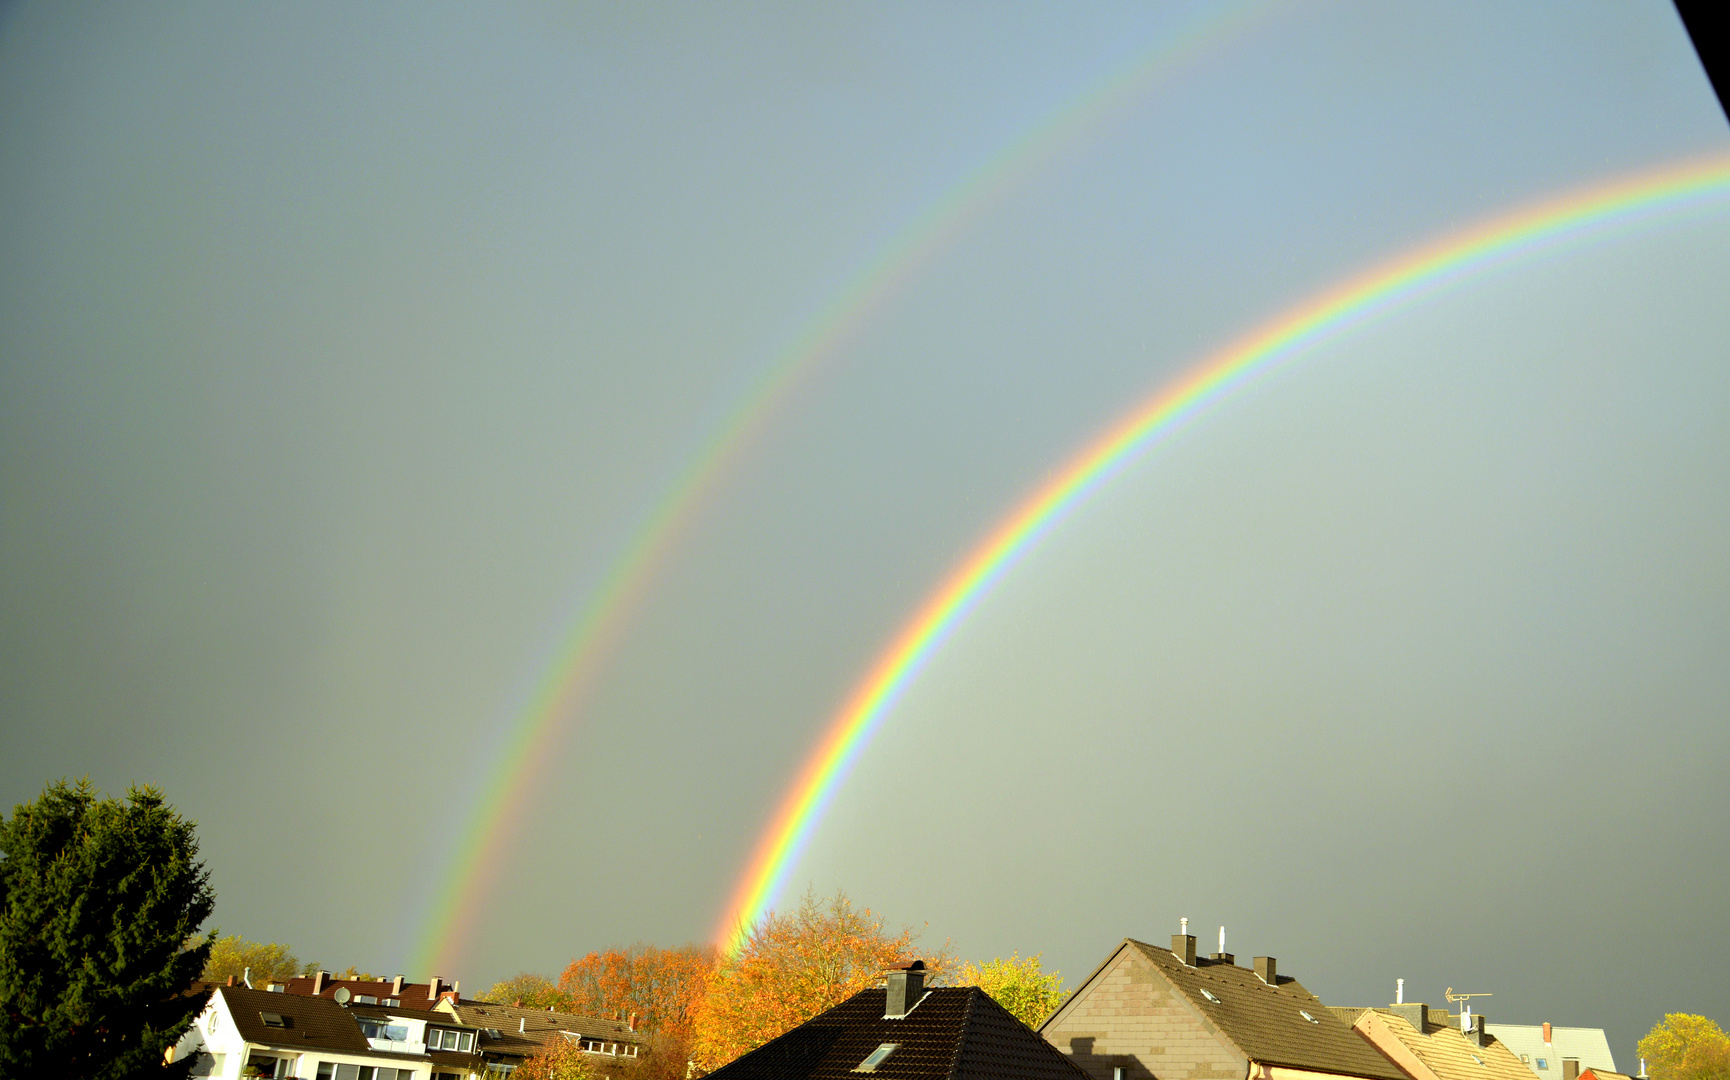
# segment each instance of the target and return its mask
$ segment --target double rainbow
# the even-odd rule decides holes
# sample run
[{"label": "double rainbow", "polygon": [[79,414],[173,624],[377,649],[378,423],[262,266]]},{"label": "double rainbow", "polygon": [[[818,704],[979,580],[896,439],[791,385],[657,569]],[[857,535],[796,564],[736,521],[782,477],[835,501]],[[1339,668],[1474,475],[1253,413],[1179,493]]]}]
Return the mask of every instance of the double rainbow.
[{"label": "double rainbow", "polygon": [[1272,6],[1239,4],[1203,12],[1039,119],[920,210],[806,322],[689,455],[608,564],[603,577],[562,625],[560,636],[547,648],[543,673],[503,732],[454,838],[439,881],[415,923],[409,970],[448,970],[458,965],[488,900],[491,883],[502,877],[510,840],[591,687],[667,561],[754,440],[813,370],[835,353],[925,265],[1017,187],[1017,183],[1134,104],[1152,86],[1223,43],[1280,13]]},{"label": "double rainbow", "polygon": [[1392,309],[1508,262],[1660,217],[1706,206],[1730,205],[1730,158],[1717,158],[1671,166],[1553,198],[1419,248],[1315,296],[1208,357],[1153,394],[1085,448],[995,527],[927,598],[848,697],[769,824],[714,935],[728,952],[736,952],[750,928],[770,910],[851,768],[908,685],[947,636],[1002,576],[1065,516],[1165,434],[1250,381]]}]

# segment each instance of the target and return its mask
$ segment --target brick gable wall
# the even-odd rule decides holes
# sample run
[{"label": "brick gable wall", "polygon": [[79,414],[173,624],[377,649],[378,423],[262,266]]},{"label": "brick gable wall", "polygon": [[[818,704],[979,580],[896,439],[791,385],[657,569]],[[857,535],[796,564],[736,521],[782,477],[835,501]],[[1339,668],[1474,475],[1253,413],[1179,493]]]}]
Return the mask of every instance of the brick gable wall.
[{"label": "brick gable wall", "polygon": [[1123,1068],[1123,1080],[1245,1080],[1248,1063],[1145,958],[1126,946],[1084,991],[1041,1030],[1044,1037],[1097,1080],[1114,1080],[1114,1069]]}]

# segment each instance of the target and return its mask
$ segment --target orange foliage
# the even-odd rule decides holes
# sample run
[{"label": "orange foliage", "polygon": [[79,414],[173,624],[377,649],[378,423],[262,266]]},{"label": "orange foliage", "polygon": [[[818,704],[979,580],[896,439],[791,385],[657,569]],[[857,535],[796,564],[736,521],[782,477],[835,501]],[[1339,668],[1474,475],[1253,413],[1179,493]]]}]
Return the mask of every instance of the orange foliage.
[{"label": "orange foliage", "polygon": [[572,962],[560,977],[559,990],[565,998],[564,1007],[575,1013],[624,1019],[636,1012],[640,1028],[664,1033],[680,1041],[690,1038],[697,1011],[717,961],[714,947],[690,945],[672,950],[639,943],[626,949],[592,953]]},{"label": "orange foliage", "polygon": [[[824,902],[808,890],[794,914],[769,914],[750,932],[737,957],[721,962],[715,972],[698,1018],[694,1055],[697,1065],[711,1071],[834,1006],[854,994],[879,982],[888,968],[901,966],[915,958],[916,931],[904,927],[898,935],[885,933],[882,918],[866,908],[855,908],[843,892]],[[953,962],[947,944],[937,955],[923,957],[935,982]]]},{"label": "orange foliage", "polygon": [[590,1062],[577,1043],[554,1034],[531,1056],[523,1061],[512,1075],[514,1080],[592,1080],[594,1073]]}]

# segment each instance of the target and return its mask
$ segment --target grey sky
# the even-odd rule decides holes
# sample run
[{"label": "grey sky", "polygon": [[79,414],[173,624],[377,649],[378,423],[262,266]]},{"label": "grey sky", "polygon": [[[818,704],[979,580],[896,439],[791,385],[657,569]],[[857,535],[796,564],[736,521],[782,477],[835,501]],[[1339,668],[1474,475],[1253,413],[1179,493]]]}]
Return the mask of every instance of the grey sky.
[{"label": "grey sky", "polygon": [[[475,783],[571,610],[682,460],[802,326],[921,211],[1050,114],[1193,21],[1195,9],[1133,6],[149,6],[24,5],[0,11],[0,800],[10,806],[61,775],[159,783],[201,826],[224,930],[291,944],[304,959],[398,970]],[[1619,1056],[1667,1009],[1730,1017],[1723,934],[1730,583],[1723,556],[1730,515],[1730,216],[1719,210],[1487,275],[1371,326],[1234,398],[1130,469],[1009,575],[923,673],[839,796],[799,872],[983,957],[1020,948],[1079,978],[1124,934],[1161,938],[1182,914],[1241,954],[1267,952],[1334,1004],[1486,988],[1491,1019],[1606,1026]],[[636,938],[671,943],[706,936],[779,795],[848,688],[948,566],[1051,467],[1203,352],[1346,275],[1483,216],[1603,177],[1730,149],[1730,133],[1671,9],[1657,4],[1282,7],[1150,87],[970,221],[775,416],[664,570],[563,744],[461,972],[466,987]]]}]

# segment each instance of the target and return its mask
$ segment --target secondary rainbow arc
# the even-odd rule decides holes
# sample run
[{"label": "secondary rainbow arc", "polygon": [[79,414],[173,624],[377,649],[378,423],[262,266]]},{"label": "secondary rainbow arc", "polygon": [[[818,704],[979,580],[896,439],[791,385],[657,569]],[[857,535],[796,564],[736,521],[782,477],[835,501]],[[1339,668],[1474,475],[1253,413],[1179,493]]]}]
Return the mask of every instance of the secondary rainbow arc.
[{"label": "secondary rainbow arc", "polygon": [[1248,381],[1397,306],[1498,265],[1661,215],[1730,202],[1730,157],[1675,164],[1554,197],[1423,246],[1321,292],[1210,355],[1162,387],[1091,442],[993,528],[920,605],[844,701],[762,835],[717,927],[715,938],[729,954],[737,952],[750,928],[770,911],[842,783],[879,725],[935,650],[1010,567],[1070,512],[1126,465],[1189,417],[1221,400]]},{"label": "secondary rainbow arc", "polygon": [[412,971],[448,970],[477,925],[491,882],[501,877],[507,846],[561,736],[671,553],[750,445],[823,358],[832,355],[925,264],[1026,175],[1158,79],[1279,10],[1270,6],[1245,4],[1202,14],[1041,118],[977,168],[947,188],[904,226],[810,318],[685,462],[617,552],[546,654],[552,659],[497,745],[453,841],[439,887],[428,893],[409,961]]}]

